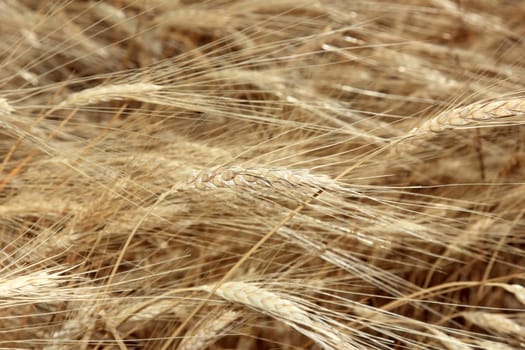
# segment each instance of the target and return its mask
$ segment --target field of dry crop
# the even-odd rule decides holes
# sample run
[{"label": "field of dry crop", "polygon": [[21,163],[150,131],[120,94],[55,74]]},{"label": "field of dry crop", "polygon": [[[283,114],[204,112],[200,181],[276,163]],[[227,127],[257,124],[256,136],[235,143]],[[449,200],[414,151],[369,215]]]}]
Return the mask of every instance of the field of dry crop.
[{"label": "field of dry crop", "polygon": [[0,349],[196,350],[313,349],[323,350],[525,349],[525,12],[525,0],[109,0],[0,0]]}]

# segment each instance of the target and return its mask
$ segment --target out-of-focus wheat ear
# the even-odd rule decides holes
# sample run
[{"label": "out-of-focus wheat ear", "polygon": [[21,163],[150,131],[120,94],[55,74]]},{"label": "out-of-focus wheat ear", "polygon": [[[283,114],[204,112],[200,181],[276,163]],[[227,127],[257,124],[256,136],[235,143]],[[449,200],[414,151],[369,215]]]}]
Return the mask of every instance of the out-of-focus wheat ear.
[{"label": "out-of-focus wheat ear", "polygon": [[519,324],[515,321],[509,318],[507,314],[500,314],[485,312],[463,312],[461,315],[468,321],[477,326],[496,333],[521,337],[525,337],[525,327]]},{"label": "out-of-focus wheat ear", "polygon": [[5,98],[0,98],[0,116],[10,114],[16,110],[8,103],[8,102]]},{"label": "out-of-focus wheat ear", "polygon": [[93,326],[96,318],[95,315],[96,307],[92,305],[81,306],[72,314],[70,318],[66,320],[62,323],[60,328],[56,330],[51,334],[50,343],[43,347],[44,350],[57,350],[68,349],[71,345],[70,343],[75,341],[78,337],[87,332],[89,328]]},{"label": "out-of-focus wheat ear", "polygon": [[127,17],[126,12],[119,8],[108,3],[100,2],[94,4],[91,8],[99,17],[109,22],[113,25],[115,25],[129,33],[133,32],[133,24],[135,24],[134,19]]},{"label": "out-of-focus wheat ear", "polygon": [[515,350],[515,348],[508,345],[504,343],[492,341],[484,340],[479,340],[475,343],[480,347],[478,348],[489,350]]},{"label": "out-of-focus wheat ear", "polygon": [[[14,112],[15,110],[8,102],[5,98],[0,98],[0,117],[7,116],[8,116]],[[19,133],[19,131],[16,127],[6,120],[2,119],[0,119],[0,127],[6,129],[10,131],[15,135]]]},{"label": "out-of-focus wheat ear", "polygon": [[122,323],[131,322],[146,322],[157,318],[164,313],[170,313],[175,314],[178,318],[182,318],[185,314],[184,309],[177,304],[181,303],[177,300],[160,300],[142,307],[140,304],[125,307],[125,308],[118,311],[118,318]]},{"label": "out-of-focus wheat ear", "polygon": [[473,348],[456,338],[450,336],[443,332],[436,329],[432,327],[428,327],[426,328],[430,330],[430,332],[434,334],[435,338],[441,342],[448,350],[472,350]]},{"label": "out-of-focus wheat ear", "polygon": [[193,329],[186,333],[184,338],[179,347],[180,350],[198,350],[207,348],[210,345],[219,337],[227,331],[229,327],[240,315],[238,311],[227,310],[216,316],[215,315],[201,323],[196,325]]},{"label": "out-of-focus wheat ear", "polygon": [[39,272],[34,272],[9,278],[0,278],[0,297],[5,298],[15,298],[36,296],[40,296],[43,298],[47,298],[52,297],[56,294],[56,290],[65,279],[61,275],[60,273],[52,273],[45,271],[37,271]]},{"label": "out-of-focus wheat ear", "polygon": [[455,129],[463,127],[480,125],[484,122],[497,119],[521,116],[525,113],[525,97],[517,97],[515,98],[503,99],[492,101],[485,101],[473,103],[469,105],[443,112],[410,131],[407,137],[410,137],[432,133],[438,133],[448,129]]},{"label": "out-of-focus wheat ear", "polygon": [[[55,350],[66,349],[68,345],[67,344],[68,341],[73,341],[73,338],[83,330],[81,329],[85,329],[85,322],[81,322],[78,318],[67,320],[62,324],[62,328],[52,333],[51,338],[51,344],[43,346],[43,350]],[[91,316],[84,314],[82,318],[87,319]]]},{"label": "out-of-focus wheat ear", "polygon": [[59,109],[82,106],[117,100],[122,100],[127,99],[145,102],[150,102],[153,97],[153,93],[160,91],[163,86],[149,83],[131,83],[127,84],[123,84],[103,85],[83,90],[72,94],[55,107]]},{"label": "out-of-focus wheat ear", "polygon": [[512,293],[517,300],[524,305],[525,305],[525,287],[521,285],[517,284],[492,283],[488,285],[500,287],[506,290],[507,292]]},{"label": "out-of-focus wheat ear", "polygon": [[398,322],[406,322],[410,325],[411,329],[424,328],[434,335],[428,337],[434,340],[439,341],[446,349],[453,350],[473,350],[470,346],[458,339],[450,336],[441,331],[431,324],[404,317],[400,315],[390,314],[378,308],[374,308],[370,306],[356,303],[352,307],[353,312],[364,320],[375,323],[374,328],[381,324],[386,326]]}]

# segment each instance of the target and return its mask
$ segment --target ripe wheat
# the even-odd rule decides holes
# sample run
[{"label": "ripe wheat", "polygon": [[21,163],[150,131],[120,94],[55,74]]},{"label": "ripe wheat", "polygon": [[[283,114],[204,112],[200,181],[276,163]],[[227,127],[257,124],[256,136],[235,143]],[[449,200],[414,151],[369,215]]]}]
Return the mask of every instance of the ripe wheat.
[{"label": "ripe wheat", "polygon": [[78,106],[82,106],[104,102],[127,99],[142,101],[147,101],[150,94],[160,91],[162,86],[146,83],[137,83],[135,84],[124,84],[104,85],[86,89],[72,94],[59,104],[58,103],[57,108],[68,108]]},{"label": "ripe wheat", "polygon": [[91,349],[311,349],[518,349],[523,347],[525,291],[525,215],[525,140],[523,133],[525,108],[524,5],[518,1],[402,0],[375,2],[369,0],[195,1],[60,1],[0,0],[0,298],[0,348]]},{"label": "ripe wheat", "polygon": [[438,133],[448,129],[453,129],[471,126],[482,126],[492,120],[496,120],[513,117],[522,117],[525,113],[525,98],[521,97],[504,99],[494,101],[482,102],[478,102],[462,107],[456,108],[452,110],[443,112],[410,131],[409,137],[431,132]]}]

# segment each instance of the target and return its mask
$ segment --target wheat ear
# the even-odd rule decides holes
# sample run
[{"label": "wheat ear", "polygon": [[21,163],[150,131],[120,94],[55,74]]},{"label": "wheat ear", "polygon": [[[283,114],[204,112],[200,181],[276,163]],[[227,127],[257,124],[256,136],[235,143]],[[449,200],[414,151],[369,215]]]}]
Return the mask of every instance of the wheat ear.
[{"label": "wheat ear", "polygon": [[513,294],[516,299],[522,304],[525,305],[525,287],[521,285],[517,284],[492,283],[488,285],[500,287],[504,289],[508,292]]},{"label": "wheat ear", "polygon": [[505,99],[501,100],[476,102],[466,106],[446,111],[427,121],[421,125],[411,130],[408,137],[410,137],[431,132],[437,133],[445,130],[472,125],[490,120],[517,116],[525,114],[525,98],[519,97],[517,98]]},{"label": "wheat ear", "polygon": [[[255,285],[243,282],[226,282],[217,288],[214,293],[218,296],[233,303],[237,303],[249,306],[268,315],[281,319],[306,325],[311,323],[308,313],[296,303],[284,298],[280,295],[262,288]],[[201,286],[202,291],[210,292],[214,289],[212,286]]]},{"label": "wheat ear", "polygon": [[10,114],[16,110],[8,103],[8,102],[5,98],[0,98],[0,116]]},{"label": "wheat ear", "polygon": [[451,337],[443,332],[440,331],[436,329],[429,327],[428,326],[428,330],[435,335],[435,338],[441,342],[448,350],[472,350],[472,348],[458,339]]},{"label": "wheat ear", "polygon": [[332,325],[325,324],[322,319],[313,314],[309,314],[300,304],[281,294],[276,293],[250,283],[233,281],[224,283],[216,288],[209,285],[202,286],[200,289],[209,293],[214,292],[214,294],[230,302],[245,305],[257,311],[281,321],[316,342],[325,349],[337,349],[342,346],[347,349],[359,349],[351,344],[348,336],[343,337],[340,333],[333,329]]},{"label": "wheat ear", "polygon": [[[94,323],[96,319],[96,305],[79,306],[79,308],[72,318],[66,320],[62,323],[61,328],[54,331],[51,335],[50,343],[42,348],[44,350],[60,350],[70,348],[66,343],[74,341],[76,337],[77,337],[91,327]],[[85,300],[83,303],[88,304]]]},{"label": "wheat ear", "polygon": [[149,94],[156,92],[162,89],[162,86],[148,83],[131,83],[127,84],[122,84],[104,85],[86,89],[79,92],[74,93],[69,96],[56,107],[60,109],[64,108],[94,104],[116,100],[130,99],[140,101],[148,101]]},{"label": "wheat ear", "polygon": [[[0,98],[0,117],[9,116],[16,110],[8,103],[8,102],[5,98]],[[13,125],[9,122],[8,123],[7,118],[5,119],[0,119],[0,125],[1,127],[10,131],[14,133],[12,134],[18,135],[20,130]]]},{"label": "wheat ear", "polygon": [[30,273],[26,275],[17,276],[12,278],[0,279],[0,298],[11,298],[37,296],[50,296],[54,294],[56,288],[59,287],[60,283],[65,280],[59,273],[50,273],[46,271],[40,271],[38,272]]},{"label": "wheat ear", "polygon": [[179,301],[173,300],[161,300],[147,306],[138,309],[136,305],[128,307],[118,313],[123,316],[119,318],[125,322],[143,322],[152,320],[158,317],[162,314],[168,312],[177,314],[179,316],[184,312],[179,306],[178,308]]},{"label": "wheat ear", "polygon": [[511,335],[521,336],[521,337],[525,336],[525,328],[516,322],[512,320],[507,317],[509,315],[484,312],[463,312],[462,315],[465,319],[479,327],[496,332],[497,333]]},{"label": "wheat ear", "polygon": [[239,312],[229,310],[222,313],[216,318],[208,319],[197,327],[193,335],[187,334],[179,346],[179,350],[195,350],[204,349],[210,345],[213,340],[217,338],[226,328],[240,316]]},{"label": "wheat ear", "polygon": [[344,189],[337,182],[328,176],[313,174],[305,169],[295,169],[254,167],[246,168],[238,166],[231,166],[229,167],[216,167],[198,172],[194,171],[187,181],[187,183],[179,188],[193,188],[201,190],[208,190],[238,186],[243,187],[265,187],[269,188],[276,187],[289,190],[297,188],[330,189],[328,190],[340,191]]},{"label": "wheat ear", "polygon": [[514,350],[516,349],[506,344],[499,342],[484,340],[479,340],[476,342],[480,349],[493,350]]}]

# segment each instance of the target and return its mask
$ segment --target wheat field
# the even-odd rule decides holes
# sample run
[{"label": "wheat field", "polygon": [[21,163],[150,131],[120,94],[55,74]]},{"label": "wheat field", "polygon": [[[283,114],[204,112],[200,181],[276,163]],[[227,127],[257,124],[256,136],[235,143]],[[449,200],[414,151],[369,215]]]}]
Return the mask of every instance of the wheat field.
[{"label": "wheat field", "polygon": [[520,0],[228,0],[200,1],[178,0],[1,0],[0,5],[0,349],[198,350],[259,349],[387,350],[391,349],[500,350],[525,349],[525,2]]}]

